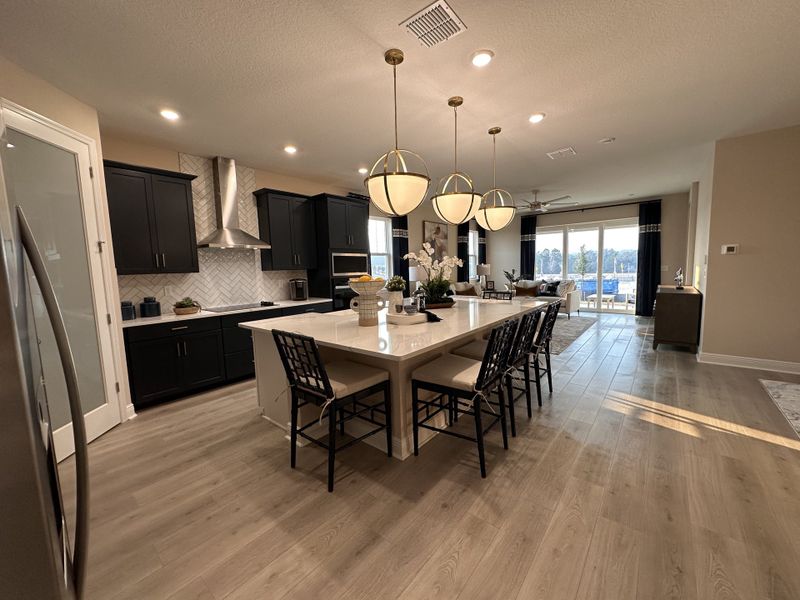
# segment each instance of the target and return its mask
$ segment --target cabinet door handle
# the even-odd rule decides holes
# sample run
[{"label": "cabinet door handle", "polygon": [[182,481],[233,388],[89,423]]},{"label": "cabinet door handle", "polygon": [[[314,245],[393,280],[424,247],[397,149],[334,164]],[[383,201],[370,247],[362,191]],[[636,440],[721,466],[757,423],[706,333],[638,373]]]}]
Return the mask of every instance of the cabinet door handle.
[{"label": "cabinet door handle", "polygon": [[182,342],[183,346],[183,355],[184,357],[188,356],[188,352],[187,343],[184,341]]},{"label": "cabinet door handle", "polygon": [[184,330],[188,329],[188,326],[176,326],[178,327],[173,327],[172,326],[171,331],[175,331]]},{"label": "cabinet door handle", "polygon": [[160,269],[159,256],[157,253],[154,253],[154,254],[156,269]]},{"label": "cabinet door handle", "polygon": [[180,342],[178,341],[176,342],[177,356],[180,357],[181,355],[181,349]]},{"label": "cabinet door handle", "polygon": [[166,268],[165,253],[161,253],[161,256],[162,268]]}]

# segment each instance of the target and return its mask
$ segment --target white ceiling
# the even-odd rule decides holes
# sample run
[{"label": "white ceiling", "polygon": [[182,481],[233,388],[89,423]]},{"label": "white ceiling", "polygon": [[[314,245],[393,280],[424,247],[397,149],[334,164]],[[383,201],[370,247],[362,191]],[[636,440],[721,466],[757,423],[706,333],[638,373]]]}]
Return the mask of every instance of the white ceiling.
[{"label": "white ceiling", "polygon": [[[421,46],[397,24],[428,4],[427,0],[180,1],[155,0],[47,3],[30,0],[5,1],[0,28],[0,54],[99,109],[102,129],[196,154],[230,156],[249,166],[363,190],[356,169],[369,164],[392,145],[391,70],[383,61],[383,50],[397,46],[406,52],[406,62],[398,68],[400,145],[423,154],[435,181],[452,167],[452,113],[446,98],[458,94],[466,99],[459,112],[461,168],[473,175],[481,191],[491,185],[491,141],[485,130],[497,124],[504,128],[498,139],[498,184],[527,199],[532,188],[541,188],[540,200],[568,194],[584,204],[687,190],[699,171],[708,143],[720,138],[800,123],[800,4],[795,0],[653,0],[450,1],[469,30],[432,50]],[[496,59],[482,71],[470,65],[470,54],[478,48],[492,48]],[[573,145],[578,156],[552,162],[544,152]],[[176,108],[184,117],[174,125],[157,116],[162,107]],[[540,125],[529,125],[526,117],[541,110],[549,116]],[[292,158],[281,150],[289,142],[301,150]],[[614,145],[596,143],[605,136],[617,137]]]}]

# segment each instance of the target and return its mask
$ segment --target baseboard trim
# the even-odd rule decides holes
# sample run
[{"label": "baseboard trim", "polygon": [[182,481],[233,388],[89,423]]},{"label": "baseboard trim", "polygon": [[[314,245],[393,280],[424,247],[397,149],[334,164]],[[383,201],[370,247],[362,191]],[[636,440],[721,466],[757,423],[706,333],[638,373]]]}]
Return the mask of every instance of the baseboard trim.
[{"label": "baseboard trim", "polygon": [[125,410],[126,420],[130,420],[135,418],[137,415],[135,411],[134,405],[131,403],[126,405]]},{"label": "baseboard trim", "polygon": [[698,362],[702,363],[753,369],[795,374],[800,374],[800,363],[729,355],[700,352],[697,358]]}]

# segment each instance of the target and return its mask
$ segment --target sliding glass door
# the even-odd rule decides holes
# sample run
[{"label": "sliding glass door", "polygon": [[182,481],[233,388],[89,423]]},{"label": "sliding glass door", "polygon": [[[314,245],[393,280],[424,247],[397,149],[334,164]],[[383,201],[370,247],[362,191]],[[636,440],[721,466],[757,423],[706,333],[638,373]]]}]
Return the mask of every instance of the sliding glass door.
[{"label": "sliding glass door", "polygon": [[536,278],[550,280],[571,279],[575,281],[580,298],[580,309],[590,311],[635,312],[636,282],[638,247],[638,220],[634,218],[609,221],[565,225],[537,229]]}]

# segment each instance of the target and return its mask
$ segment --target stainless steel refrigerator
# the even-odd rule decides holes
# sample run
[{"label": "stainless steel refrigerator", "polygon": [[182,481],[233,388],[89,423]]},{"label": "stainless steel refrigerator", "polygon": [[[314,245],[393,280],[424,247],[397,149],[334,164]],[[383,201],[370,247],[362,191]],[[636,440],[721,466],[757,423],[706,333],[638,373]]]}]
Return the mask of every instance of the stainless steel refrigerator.
[{"label": "stainless steel refrigerator", "polygon": [[[0,193],[0,376],[0,599],[44,599],[81,598],[83,592],[87,557],[89,500],[87,446],[75,364],[62,314],[40,250],[20,206],[5,204]],[[66,385],[75,444],[76,498],[74,524],[69,532],[60,486],[42,366],[42,336],[36,334],[42,323],[33,318],[32,291],[44,301]]]}]

